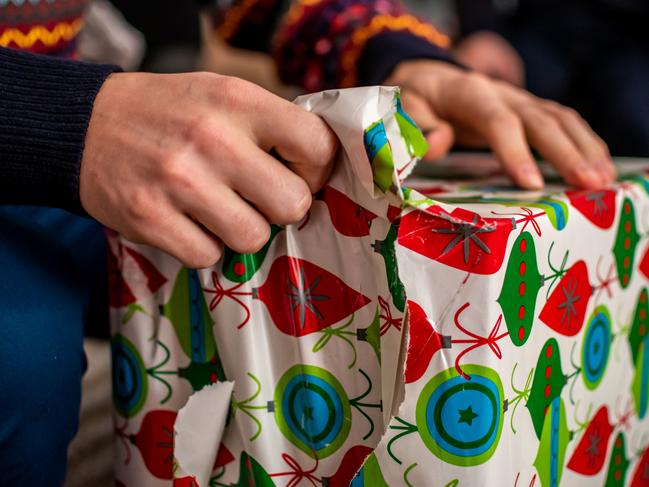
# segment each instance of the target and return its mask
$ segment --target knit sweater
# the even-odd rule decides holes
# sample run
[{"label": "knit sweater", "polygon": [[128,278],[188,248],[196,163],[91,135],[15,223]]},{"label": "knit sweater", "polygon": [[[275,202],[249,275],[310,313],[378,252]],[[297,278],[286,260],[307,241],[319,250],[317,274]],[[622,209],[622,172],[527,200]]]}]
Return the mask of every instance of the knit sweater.
[{"label": "knit sweater", "polygon": [[[115,66],[86,64],[61,58],[74,58],[76,37],[81,27],[87,0],[0,0],[0,204],[26,204],[59,207],[78,212],[83,212],[79,199],[79,175],[86,134],[96,96],[106,78],[120,68]],[[381,83],[401,60],[418,58],[449,59],[444,47],[449,41],[432,26],[408,14],[396,0],[316,0],[288,2],[280,0],[234,0],[225,8],[217,6],[228,2],[197,1],[210,10],[216,32],[234,46],[273,53],[281,79],[309,91],[361,84]]]}]

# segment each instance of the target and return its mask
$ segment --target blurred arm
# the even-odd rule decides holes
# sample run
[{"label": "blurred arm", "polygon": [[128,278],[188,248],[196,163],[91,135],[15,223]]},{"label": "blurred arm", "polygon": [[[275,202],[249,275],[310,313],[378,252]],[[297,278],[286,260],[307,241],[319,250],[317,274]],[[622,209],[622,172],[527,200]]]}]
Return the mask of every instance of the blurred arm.
[{"label": "blurred arm", "polygon": [[234,0],[227,9],[208,0],[200,2],[209,12],[217,34],[234,47],[270,53],[274,58],[281,80],[285,83],[299,86],[308,91],[315,91],[328,88],[375,84],[383,82],[400,62],[410,59],[451,60],[448,50],[449,39],[433,26],[409,14],[400,3],[394,0],[383,1],[363,0],[316,0],[285,2],[277,0]]}]

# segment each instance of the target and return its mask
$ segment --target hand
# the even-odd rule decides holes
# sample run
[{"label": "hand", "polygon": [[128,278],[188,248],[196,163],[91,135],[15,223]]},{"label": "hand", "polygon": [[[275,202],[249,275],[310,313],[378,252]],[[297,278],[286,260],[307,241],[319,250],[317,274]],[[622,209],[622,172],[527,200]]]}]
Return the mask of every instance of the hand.
[{"label": "hand", "polygon": [[[269,223],[286,224],[301,221],[311,205],[313,195],[327,180],[338,142],[334,134],[320,118],[248,82],[235,78],[205,73],[170,75],[134,73],[110,75],[97,96],[87,134],[80,175],[80,196],[82,205],[91,216],[135,242],[153,245],[178,258],[187,266],[198,268],[213,265],[222,256],[222,242],[237,252],[249,253],[258,251],[269,239]],[[269,155],[273,150],[285,163]]]},{"label": "hand", "polygon": [[428,60],[402,62],[385,83],[401,86],[403,106],[427,136],[430,148],[424,159],[434,160],[444,156],[456,140],[463,145],[473,147],[490,147],[514,182],[524,188],[535,189],[543,187],[543,179],[530,151],[530,146],[536,149],[570,184],[587,188],[595,188],[613,182],[616,172],[606,145],[575,111],[551,101],[540,99],[505,82],[493,80],[481,74],[466,72],[448,63]]},{"label": "hand", "polygon": [[481,31],[470,35],[458,44],[453,51],[457,61],[475,71],[510,83],[516,86],[523,87],[525,78],[523,61],[511,44],[501,36],[493,32]]}]

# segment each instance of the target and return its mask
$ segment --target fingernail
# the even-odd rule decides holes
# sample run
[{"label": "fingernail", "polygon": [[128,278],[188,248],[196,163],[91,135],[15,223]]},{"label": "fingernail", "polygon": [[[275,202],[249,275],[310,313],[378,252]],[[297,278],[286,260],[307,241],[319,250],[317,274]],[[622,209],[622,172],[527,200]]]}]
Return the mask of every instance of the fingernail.
[{"label": "fingernail", "polygon": [[519,171],[521,181],[525,187],[532,189],[541,189],[544,185],[544,181],[537,168],[534,166],[527,165],[522,167]]},{"label": "fingernail", "polygon": [[601,161],[601,163],[608,175],[613,181],[617,178],[617,169],[614,162],[611,160],[603,160],[605,161]]},{"label": "fingernail", "polygon": [[577,171],[581,180],[588,186],[598,186],[602,185],[606,178],[602,178],[600,174],[596,171],[589,165],[585,164],[582,164],[577,167]]}]

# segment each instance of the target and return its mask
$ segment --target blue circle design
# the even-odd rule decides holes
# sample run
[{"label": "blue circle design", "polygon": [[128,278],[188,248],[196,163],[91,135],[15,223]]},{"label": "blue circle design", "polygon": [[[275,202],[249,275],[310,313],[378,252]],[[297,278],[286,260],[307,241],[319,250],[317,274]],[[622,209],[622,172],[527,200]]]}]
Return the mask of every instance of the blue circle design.
[{"label": "blue circle design", "polygon": [[586,384],[590,389],[594,389],[600,382],[606,369],[610,349],[611,335],[611,326],[609,316],[604,312],[601,311],[594,315],[589,324],[584,338],[583,355],[583,371]]},{"label": "blue circle design", "polygon": [[132,417],[140,410],[144,402],[147,388],[144,368],[140,357],[137,351],[131,342],[121,335],[118,335],[113,338],[111,346],[112,364],[113,399],[117,412],[126,417]]},{"label": "blue circle design", "polygon": [[335,389],[322,378],[305,374],[295,375],[288,383],[282,397],[282,407],[286,424],[296,437],[315,451],[325,448],[337,438],[341,431],[344,419],[343,402]]},{"label": "blue circle design", "polygon": [[[501,407],[498,387],[490,379],[477,375],[472,375],[470,382],[460,376],[453,377],[438,386],[429,398],[426,407],[426,424],[432,437],[443,450],[453,455],[461,457],[474,457],[487,452],[498,438],[499,426],[501,419]],[[469,412],[470,422],[463,420],[459,414],[460,410]]]}]

